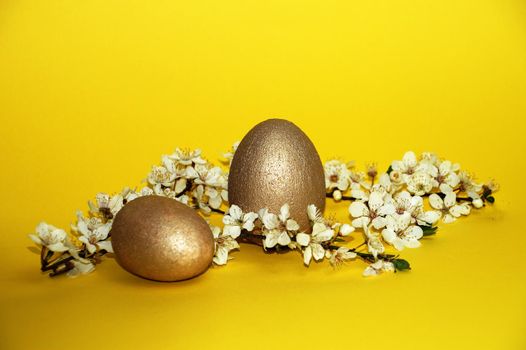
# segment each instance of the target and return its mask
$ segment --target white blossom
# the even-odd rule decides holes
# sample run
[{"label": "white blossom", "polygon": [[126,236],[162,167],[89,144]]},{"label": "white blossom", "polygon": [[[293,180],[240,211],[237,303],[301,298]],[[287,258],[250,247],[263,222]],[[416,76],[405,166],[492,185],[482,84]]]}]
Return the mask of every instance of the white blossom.
[{"label": "white blossom", "polygon": [[482,185],[475,182],[474,177],[469,173],[464,171],[460,171],[458,177],[459,175],[459,186],[460,192],[466,193],[470,198],[475,199],[480,198],[480,193],[482,190]]},{"label": "white blossom", "polygon": [[337,267],[341,265],[346,261],[357,258],[357,254],[349,249],[349,248],[344,247],[340,247],[336,250],[328,251],[326,252],[326,256],[329,260],[330,264],[335,267]]},{"label": "white blossom", "polygon": [[106,240],[111,229],[111,222],[103,223],[101,219],[97,217],[85,218],[80,211],[77,214],[78,223],[73,227],[80,235],[79,240],[85,244],[87,250],[92,254],[98,250],[96,249],[102,249],[108,252],[113,253],[111,242]]},{"label": "white blossom", "polygon": [[189,184],[189,179],[194,173],[192,165],[182,165],[180,164],[169,156],[163,156],[162,160],[164,166],[173,176],[173,185],[171,184],[170,186],[177,195],[184,192],[187,188],[188,182]]},{"label": "white blossom", "polygon": [[240,207],[236,205],[231,205],[227,213],[223,218],[223,222],[225,225],[223,229],[224,233],[231,236],[235,239],[241,234],[241,230],[246,229],[244,230],[251,231],[254,229],[254,221],[258,218],[258,214],[251,212],[247,213],[243,213]]},{"label": "white blossom", "polygon": [[391,166],[393,171],[400,173],[404,182],[407,182],[409,177],[411,177],[417,170],[418,162],[414,152],[410,151],[405,153],[402,160],[396,160],[392,162]]},{"label": "white blossom", "polygon": [[357,200],[362,201],[367,201],[369,197],[369,190],[363,187],[362,184],[357,183],[353,183],[352,182],[350,191],[351,197]]},{"label": "white blossom", "polygon": [[122,208],[124,204],[124,199],[122,194],[118,194],[111,196],[109,194],[101,192],[96,195],[95,204],[91,201],[88,202],[89,207],[91,213],[95,215],[100,214],[107,218],[112,219]]},{"label": "white blossom", "polygon": [[406,213],[410,214],[411,218],[411,223],[414,223],[430,225],[434,224],[440,217],[440,216],[436,214],[436,211],[424,211],[424,205],[422,197],[418,196],[412,196],[409,192],[405,191],[401,191],[395,195],[393,200],[393,204],[395,208],[395,213],[399,215]]},{"label": "white blossom", "polygon": [[438,167],[440,163],[440,159],[439,158],[436,154],[429,152],[423,152],[421,155],[421,159],[420,163],[426,163],[436,167]]},{"label": "white blossom", "polygon": [[225,265],[229,259],[228,256],[230,251],[239,248],[239,244],[232,235],[221,232],[220,228],[215,226],[211,228],[214,237],[215,245],[215,251],[213,261],[216,265]]},{"label": "white blossom", "polygon": [[196,185],[198,185],[193,192],[194,197],[197,201],[198,206],[207,214],[211,211],[209,207],[216,209],[220,207],[226,195],[226,178],[222,171],[219,167],[213,167],[211,168],[205,165],[198,164],[193,168],[187,168],[190,169],[188,174],[189,178],[193,178]]},{"label": "white blossom", "polygon": [[367,244],[368,252],[372,254],[375,258],[380,254],[384,253],[385,252],[385,248],[377,233],[373,233],[369,232],[367,235]]},{"label": "white blossom", "polygon": [[287,246],[291,243],[291,239],[287,231],[282,231],[275,229],[271,230],[269,230],[264,232],[265,240],[263,241],[263,245],[265,249],[274,247],[277,245],[283,246]]},{"label": "white blossom", "polygon": [[345,191],[349,188],[351,180],[350,177],[350,172],[346,164],[338,160],[331,160],[324,163],[325,181],[326,189],[331,190],[336,188],[342,191]]},{"label": "white blossom", "polygon": [[372,186],[371,190],[372,192],[376,192],[390,194],[394,192],[398,189],[399,186],[397,184],[393,184],[390,177],[387,173],[385,173],[379,176],[378,183]]},{"label": "white blossom", "polygon": [[232,146],[230,151],[226,153],[223,154],[223,156],[228,164],[231,164],[232,160],[237,149],[240,143],[240,141],[236,141]]},{"label": "white blossom", "polygon": [[317,223],[315,222],[322,223],[324,222],[324,219],[321,213],[317,207],[313,204],[309,204],[307,208],[307,211],[309,219],[312,223]]},{"label": "white blossom", "polygon": [[389,215],[394,213],[394,207],[391,203],[383,201],[386,195],[378,192],[372,192],[366,205],[364,202],[356,201],[351,204],[349,208],[349,211],[352,217],[356,219],[352,220],[352,225],[357,228],[361,228],[369,225],[370,221],[377,230],[385,226],[386,222],[385,216]]},{"label": "white blossom", "polygon": [[322,260],[325,255],[325,251],[321,243],[331,240],[334,235],[334,231],[322,223],[315,223],[312,228],[312,232],[310,235],[305,233],[298,233],[296,236],[296,240],[299,245],[305,248],[303,252],[304,260],[305,265],[309,265],[312,258],[317,261]]},{"label": "white blossom", "polygon": [[433,187],[433,179],[429,173],[423,172],[415,173],[407,178],[407,190],[415,195],[422,196],[432,191]]},{"label": "white blossom", "polygon": [[395,270],[393,263],[386,261],[380,259],[380,260],[377,261],[371,264],[364,270],[363,275],[363,276],[367,277],[370,276],[374,276],[382,273],[383,272],[391,272]]},{"label": "white blossom", "polygon": [[44,222],[42,222],[36,226],[36,234],[30,234],[29,237],[37,244],[45,247],[54,252],[64,252],[70,250],[67,234],[64,230],[56,228],[57,227],[51,225]]},{"label": "white blossom", "polygon": [[210,167],[206,165],[197,164],[194,168],[187,168],[188,172],[188,176],[195,179],[195,183],[206,186],[213,187],[226,187],[226,179],[221,168],[217,167]]},{"label": "white blossom", "polygon": [[458,218],[463,215],[469,215],[470,211],[470,207],[468,203],[457,203],[456,196],[455,192],[450,192],[446,194],[444,200],[437,194],[432,194],[429,198],[430,206],[437,210],[437,215],[441,216],[444,223],[449,223],[453,222]]},{"label": "white blossom", "polygon": [[173,161],[184,166],[195,164],[199,164],[203,165],[207,162],[201,158],[201,149],[196,149],[192,151],[188,150],[182,150],[177,147],[173,154],[168,157],[173,160]]},{"label": "white blossom", "polygon": [[408,212],[401,215],[396,214],[388,217],[386,227],[382,232],[382,236],[385,241],[393,246],[398,250],[402,250],[406,247],[411,248],[417,248],[422,244],[418,241],[423,235],[423,231],[419,226],[411,225],[411,216]]},{"label": "white blossom", "polygon": [[[239,206],[231,205],[222,219],[225,228],[211,226],[214,239],[214,264],[223,265],[227,263],[231,251],[240,247],[236,240],[244,230],[262,236],[264,249],[284,246],[302,251],[304,264],[308,266],[312,260],[319,261],[327,258],[334,267],[364,254],[354,250],[366,244],[369,260],[376,259],[363,271],[364,277],[396,270],[393,262],[384,260],[385,244],[390,244],[398,250],[418,247],[423,236],[422,225],[432,226],[441,216],[444,222],[451,222],[460,216],[470,214],[471,206],[481,209],[486,201],[493,202],[489,195],[498,190],[498,186],[493,180],[484,185],[477,183],[471,174],[461,170],[459,165],[441,159],[432,153],[422,153],[418,159],[414,152],[406,152],[401,160],[392,161],[389,173],[379,174],[375,165],[368,166],[366,173],[356,171],[353,164],[332,159],[324,164],[325,188],[337,202],[349,196],[357,200],[351,203],[348,209],[352,219],[351,225],[324,218],[321,212],[312,204],[306,208],[310,223],[311,233],[301,232],[298,224],[290,215],[289,204],[283,205],[277,215],[264,208],[257,212],[244,213]],[[177,148],[173,154],[162,157],[162,164],[152,168],[146,179],[147,185],[140,190],[127,188],[115,195],[98,193],[94,202],[89,202],[90,214],[85,217],[78,211],[77,222],[71,227],[78,240],[71,241],[66,232],[44,222],[37,226],[36,233],[29,235],[34,242],[54,252],[70,255],[65,268],[70,269],[67,275],[76,276],[94,271],[96,259],[92,255],[101,250],[113,252],[109,235],[113,218],[125,204],[139,197],[154,194],[174,199],[208,214],[219,209],[228,199],[228,173],[202,159],[200,150],[182,150]],[[354,249],[331,246],[332,242],[344,241],[341,237],[349,236],[357,228],[362,229],[365,242]],[[224,154],[227,163],[231,163],[240,142],[235,142],[230,152]],[[424,197],[430,194],[429,203],[434,210],[424,210]],[[471,203],[457,201],[457,195],[464,197],[468,195]]]},{"label": "white blossom", "polygon": [[460,179],[456,172],[460,169],[459,164],[453,164],[449,161],[443,161],[438,167],[434,166],[431,169],[430,174],[433,178],[432,181],[433,187],[438,187],[442,193],[447,193],[452,191],[459,183]]},{"label": "white blossom", "polygon": [[186,205],[189,205],[189,201],[190,199],[188,195],[183,195],[175,197],[176,200]]},{"label": "white blossom", "polygon": [[389,176],[391,183],[397,187],[400,187],[404,185],[404,181],[403,174],[398,171],[392,170],[389,174]]},{"label": "white blossom", "polygon": [[192,192],[192,197],[194,198],[199,209],[203,211],[207,215],[211,213],[211,209],[208,205],[208,197],[205,197],[205,190],[204,186],[197,186]]},{"label": "white blossom", "polygon": [[290,214],[289,205],[285,203],[280,209],[280,214],[278,215],[271,213],[266,209],[260,211],[259,215],[266,230],[264,233],[265,237],[264,244],[264,248],[272,248],[278,244],[282,246],[288,246],[291,242],[289,232],[294,232],[299,230],[299,224],[294,220],[289,218]]},{"label": "white blossom", "polygon": [[152,185],[153,189],[156,194],[161,195],[162,193],[163,187],[173,187],[173,182],[175,178],[175,174],[169,171],[166,167],[162,166],[153,166],[151,171],[147,179],[148,183]]},{"label": "white blossom", "polygon": [[369,197],[369,193],[371,192],[371,183],[367,181],[365,174],[360,172],[350,172],[350,178],[351,182],[350,187],[350,193],[352,197],[358,200],[367,201]]}]

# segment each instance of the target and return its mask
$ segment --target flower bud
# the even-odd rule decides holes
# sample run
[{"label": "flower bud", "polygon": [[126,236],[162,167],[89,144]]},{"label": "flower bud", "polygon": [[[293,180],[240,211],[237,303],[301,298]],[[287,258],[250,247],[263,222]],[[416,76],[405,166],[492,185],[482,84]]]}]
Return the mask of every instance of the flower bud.
[{"label": "flower bud", "polygon": [[378,172],[377,169],[376,164],[372,163],[367,165],[367,175],[368,177],[373,179],[377,176]]},{"label": "flower bud", "polygon": [[397,184],[402,182],[402,174],[400,172],[392,170],[390,174],[390,178],[393,183]]},{"label": "flower bud", "polygon": [[333,193],[333,197],[336,201],[340,201],[342,198],[342,194],[340,190],[335,190]]},{"label": "flower bud", "polygon": [[472,202],[473,206],[478,209],[483,207],[483,203],[482,199],[478,198],[479,199],[474,199]]}]

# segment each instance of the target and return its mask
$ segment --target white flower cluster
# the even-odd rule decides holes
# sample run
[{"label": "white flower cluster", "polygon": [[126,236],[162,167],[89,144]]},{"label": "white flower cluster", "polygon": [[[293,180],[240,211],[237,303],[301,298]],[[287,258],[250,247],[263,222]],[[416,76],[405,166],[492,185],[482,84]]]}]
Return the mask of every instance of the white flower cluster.
[{"label": "white flower cluster", "polygon": [[71,226],[71,235],[44,222],[37,226],[35,234],[30,235],[31,239],[49,253],[49,260],[43,260],[42,271],[53,270],[52,275],[64,272],[71,276],[88,273],[94,270],[94,265],[100,256],[113,252],[109,235],[114,217],[126,203],[138,197],[148,195],[157,195],[172,198],[197,209],[207,215],[216,210],[227,200],[227,174],[220,168],[212,165],[202,158],[200,150],[186,151],[176,149],[173,154],[163,156],[161,165],[154,166],[146,179],[147,185],[138,191],[126,188],[120,193],[113,195],[102,193],[97,194],[94,201],[88,201],[89,211],[87,216],[78,210],[76,223]]},{"label": "white flower cluster", "polygon": [[166,155],[162,157],[162,164],[153,167],[147,178],[148,183],[155,194],[175,199],[185,204],[198,208],[207,215],[220,208],[224,201],[226,202],[228,198],[227,189],[227,175],[219,166],[213,166],[201,157],[201,151],[197,149],[193,151],[182,151],[178,147],[172,155]]},{"label": "white flower cluster", "polygon": [[77,211],[77,222],[71,225],[71,234],[44,222],[37,226],[35,234],[31,234],[30,238],[49,254],[50,259],[54,257],[52,261],[44,260],[42,267],[42,271],[53,270],[52,274],[58,274],[65,271],[70,276],[88,273],[94,270],[97,259],[104,254],[113,252],[109,234],[111,229],[114,216],[128,202],[140,196],[152,194],[152,190],[146,187],[138,193],[126,187],[121,193],[111,196],[105,193],[98,193],[94,201],[88,201],[89,211],[86,217],[81,211]]},{"label": "white flower cluster", "polygon": [[[325,165],[326,191],[337,201],[344,199],[351,200],[349,211],[352,218],[352,226],[362,231],[368,250],[377,260],[367,268],[363,275],[373,275],[379,272],[393,270],[388,262],[379,263],[378,255],[385,252],[385,244],[391,245],[398,251],[408,248],[415,248],[421,246],[420,239],[426,235],[433,234],[436,230],[435,223],[441,218],[444,223],[449,223],[469,214],[472,208],[481,208],[488,202],[494,202],[492,195],[499,187],[492,181],[485,185],[477,183],[469,173],[461,170],[459,165],[446,160],[442,160],[432,153],[423,153],[418,159],[413,152],[407,152],[401,160],[393,161],[387,172],[379,176],[374,166],[369,166],[366,173],[355,172],[354,167],[337,160],[328,161]],[[428,197],[430,210],[425,210],[424,198]]]},{"label": "white flower cluster", "polygon": [[337,247],[330,245],[339,237],[345,237],[355,230],[350,224],[330,223],[323,218],[317,208],[313,205],[309,205],[307,209],[311,225],[306,232],[302,231],[297,222],[290,217],[289,205],[285,204],[280,209],[279,214],[271,213],[266,207],[257,212],[250,212],[244,213],[239,206],[233,204],[223,218],[224,227],[222,233],[219,228],[215,227],[213,229],[216,240],[216,253],[213,261],[218,265],[226,265],[229,251],[240,247],[235,240],[244,235],[260,241],[265,250],[296,249],[302,252],[305,265],[309,265],[311,260],[320,261],[327,257],[334,266],[338,265],[347,260],[355,258],[357,255],[349,249],[344,247]]},{"label": "white flower cluster", "polygon": [[[337,201],[350,201],[349,212],[352,219],[351,224],[343,224],[325,218],[313,204],[306,208],[310,222],[309,227],[302,229],[290,215],[289,204],[283,205],[278,213],[272,213],[267,209],[244,213],[240,207],[232,204],[225,213],[220,209],[227,201],[227,173],[203,159],[200,150],[186,151],[176,149],[173,154],[163,156],[161,164],[153,167],[146,180],[147,185],[139,190],[125,189],[117,194],[98,193],[94,201],[88,202],[89,210],[86,216],[78,210],[76,223],[71,225],[70,234],[42,221],[30,237],[42,250],[41,259],[42,271],[52,271],[51,276],[66,272],[70,276],[91,272],[104,254],[112,251],[110,232],[114,217],[125,204],[139,196],[158,195],[175,199],[207,215],[213,212],[223,213],[223,228],[210,226],[216,243],[213,261],[216,265],[226,265],[231,251],[239,248],[239,242],[260,244],[266,251],[296,250],[302,253],[304,264],[308,266],[313,261],[328,259],[331,265],[336,266],[358,257],[369,263],[363,274],[369,277],[383,272],[409,269],[409,263],[395,255],[386,253],[386,245],[392,246],[396,250],[419,247],[421,238],[436,232],[435,224],[441,217],[443,222],[449,223],[494,200],[493,194],[499,189],[493,181],[483,184],[477,183],[472,175],[460,169],[459,165],[440,159],[432,153],[423,153],[418,159],[413,152],[407,152],[401,160],[393,161],[387,172],[379,175],[375,165],[370,163],[364,172],[356,171],[354,164],[332,159],[324,164],[327,195]],[[337,244],[346,242],[345,237],[356,230],[362,233],[365,242],[352,249]],[[224,155],[226,164],[230,164],[239,143],[235,143],[230,152]],[[428,197],[428,205],[423,199]]]}]

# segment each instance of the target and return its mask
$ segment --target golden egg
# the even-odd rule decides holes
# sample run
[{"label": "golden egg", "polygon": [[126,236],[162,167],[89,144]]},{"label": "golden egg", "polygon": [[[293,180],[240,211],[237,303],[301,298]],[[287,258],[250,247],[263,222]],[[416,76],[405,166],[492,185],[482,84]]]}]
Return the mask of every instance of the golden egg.
[{"label": "golden egg", "polygon": [[144,196],[127,203],[117,214],[112,225],[111,234],[112,244],[117,262],[126,270],[131,273],[147,279],[162,281],[177,281],[192,278],[206,271],[212,262],[214,251],[214,241],[212,233],[207,223],[191,208],[173,199],[159,196]]},{"label": "golden egg", "polygon": [[325,205],[325,193],[324,171],[320,158],[313,144],[304,132],[291,122],[280,119],[271,119],[263,122],[251,129],[238,146],[231,164],[228,185],[230,204],[236,204],[245,211],[257,211],[262,208],[267,208],[274,213],[278,213],[283,204],[289,203],[291,218],[295,219],[303,230],[310,228],[307,212],[307,206],[312,203],[323,212]]}]

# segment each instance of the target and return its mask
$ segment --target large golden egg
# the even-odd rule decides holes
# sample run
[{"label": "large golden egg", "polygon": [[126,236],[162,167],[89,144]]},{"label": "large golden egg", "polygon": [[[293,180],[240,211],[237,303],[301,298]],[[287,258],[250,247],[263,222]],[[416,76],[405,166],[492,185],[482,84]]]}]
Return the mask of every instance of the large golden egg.
[{"label": "large golden egg", "polygon": [[160,281],[177,281],[192,278],[206,271],[212,262],[214,251],[214,241],[212,233],[207,223],[192,209],[176,200],[158,196],[145,196],[136,199],[126,204],[115,217],[111,231],[112,244],[117,262],[127,271],[144,278]]},{"label": "large golden egg", "polygon": [[307,205],[314,204],[323,212],[325,205],[325,193],[324,170],[319,156],[313,144],[304,132],[291,122],[280,119],[271,119],[258,124],[248,132],[239,145],[232,161],[228,182],[229,200],[230,204],[236,204],[245,211],[257,211],[262,208],[268,208],[271,212],[278,213],[283,204],[289,203],[291,218],[295,219],[303,230],[310,228],[307,212]]}]

